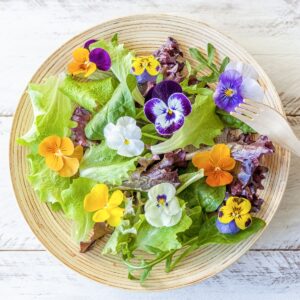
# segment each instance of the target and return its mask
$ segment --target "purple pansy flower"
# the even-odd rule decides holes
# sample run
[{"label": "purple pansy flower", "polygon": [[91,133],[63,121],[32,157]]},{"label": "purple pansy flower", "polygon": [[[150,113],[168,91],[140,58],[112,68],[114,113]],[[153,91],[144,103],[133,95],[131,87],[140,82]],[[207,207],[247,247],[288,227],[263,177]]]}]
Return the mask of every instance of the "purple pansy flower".
[{"label": "purple pansy flower", "polygon": [[94,43],[98,41],[97,39],[91,39],[87,41],[86,41],[84,45],[84,49],[85,48],[89,50],[89,46]]},{"label": "purple pansy flower", "polygon": [[251,99],[256,101],[260,101],[264,98],[264,93],[261,87],[257,82],[258,74],[252,66],[238,62],[230,62],[226,67],[225,71],[220,75],[219,82],[216,88],[214,95],[214,99],[217,106],[222,109],[228,112],[234,111],[235,107],[242,103],[245,98]]},{"label": "purple pansy flower", "polygon": [[217,219],[216,222],[216,226],[219,232],[225,234],[235,234],[239,232],[240,230],[237,226],[235,222],[235,220],[233,220],[230,222],[226,224],[219,221],[219,219]]},{"label": "purple pansy flower", "polygon": [[111,65],[111,59],[109,53],[105,50],[101,48],[96,48],[92,50],[91,49],[89,56],[89,60],[94,63],[95,63],[98,69],[103,71],[107,71],[110,69]]},{"label": "purple pansy flower", "polygon": [[173,133],[179,129],[183,126],[185,117],[191,113],[192,107],[190,101],[182,92],[180,85],[173,81],[163,81],[154,87],[152,94],[152,99],[146,102],[144,109],[145,114],[149,121],[155,124],[155,127],[158,133],[162,135],[169,135]]}]

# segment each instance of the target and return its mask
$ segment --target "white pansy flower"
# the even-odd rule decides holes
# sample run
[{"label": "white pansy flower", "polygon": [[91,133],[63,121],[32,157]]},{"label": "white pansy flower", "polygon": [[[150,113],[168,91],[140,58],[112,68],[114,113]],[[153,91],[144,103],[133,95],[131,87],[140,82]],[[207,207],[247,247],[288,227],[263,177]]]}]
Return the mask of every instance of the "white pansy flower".
[{"label": "white pansy flower", "polygon": [[161,183],[151,188],[148,193],[148,199],[145,205],[145,217],[149,224],[155,227],[164,227],[162,226],[170,227],[176,225],[180,221],[182,214],[182,210],[179,203],[178,199],[176,196],[176,189],[172,184],[168,183]]},{"label": "white pansy flower", "polygon": [[241,87],[241,93],[243,96],[243,98],[251,99],[255,101],[262,101],[264,96],[264,92],[257,80],[258,80],[258,74],[254,68],[251,65],[240,62],[229,62],[226,67],[225,70],[226,71],[230,70],[234,70],[238,72],[242,75],[243,79]]},{"label": "white pansy flower", "polygon": [[116,125],[112,123],[107,124],[104,129],[104,134],[106,141],[108,147],[112,149],[117,150],[117,153],[122,156],[131,157],[139,155],[143,152],[144,148],[144,144],[141,140],[142,135],[141,130],[136,124],[136,120],[130,117],[125,116],[118,119]]}]

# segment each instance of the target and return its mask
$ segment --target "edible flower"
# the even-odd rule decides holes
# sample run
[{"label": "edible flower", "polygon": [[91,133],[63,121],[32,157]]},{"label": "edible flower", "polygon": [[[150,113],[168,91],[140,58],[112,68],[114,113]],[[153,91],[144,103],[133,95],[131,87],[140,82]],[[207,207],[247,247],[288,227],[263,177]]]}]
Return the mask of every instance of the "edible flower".
[{"label": "edible flower", "polygon": [[[238,229],[243,230],[247,228],[251,225],[252,221],[251,215],[250,212],[251,208],[251,204],[249,200],[245,198],[237,197],[233,197],[233,196],[228,198],[225,205],[221,207],[218,213],[218,219],[220,223],[227,224],[231,224],[230,226],[232,227],[232,231],[236,231],[238,230],[234,228],[233,221],[238,228]],[[222,230],[221,226],[217,227]]]},{"label": "edible flower", "polygon": [[109,198],[109,190],[106,184],[101,183],[94,186],[89,194],[86,195],[84,199],[84,209],[88,212],[94,212],[93,216],[92,218],[94,222],[107,222],[111,226],[115,227],[119,225],[121,221],[124,212],[124,208],[119,207],[122,203],[124,199],[123,193],[119,190],[114,191]]},{"label": "edible flower", "polygon": [[199,169],[204,169],[204,175],[207,176],[206,182],[210,187],[222,186],[226,185],[232,182],[233,176],[228,172],[234,168],[236,163],[234,159],[230,155],[230,149],[227,145],[223,144],[217,144],[209,151],[200,152],[195,154],[192,159],[193,164]]},{"label": "edible flower", "polygon": [[234,111],[234,110],[239,104],[243,102],[243,99],[251,99],[255,101],[261,101],[264,96],[263,90],[257,81],[258,79],[258,74],[252,66],[238,62],[230,62],[226,67],[224,72],[220,75],[219,82],[216,88],[214,95],[214,100],[217,106],[222,109],[228,112]]},{"label": "edible flower", "polygon": [[176,189],[172,184],[168,183],[161,183],[151,188],[148,193],[148,199],[145,205],[145,218],[149,224],[155,227],[160,227],[164,226],[169,227],[176,225],[180,221],[182,214],[182,210],[179,203],[178,199],[176,196]]},{"label": "edible flower", "polygon": [[58,136],[54,135],[46,138],[39,144],[38,151],[39,155],[45,158],[46,165],[52,170],[58,172],[60,176],[65,177],[70,177],[76,174],[78,170],[80,161],[82,157],[83,153],[83,148],[79,145],[75,147],[71,139],[67,137],[62,138]]},{"label": "edible flower", "polygon": [[[185,117],[191,113],[192,108],[190,100],[181,92],[171,93],[166,100],[165,91],[160,93],[162,97],[155,97],[146,102],[144,109],[145,114],[147,118],[150,122],[154,123],[157,131],[160,135],[169,135],[180,129],[184,123]],[[169,84],[161,83],[157,85],[159,86],[161,84],[167,88]],[[153,93],[156,94],[157,87],[155,87]]]},{"label": "edible flower", "polygon": [[136,124],[136,120],[130,117],[126,116],[124,117],[120,117],[117,121],[116,125],[112,123],[107,124],[104,129],[104,134],[106,141],[108,147],[112,149],[117,150],[117,153],[122,156],[131,157],[139,155],[143,152],[144,148],[144,144],[141,140],[142,135],[141,130]]},{"label": "edible flower", "polygon": [[90,51],[89,51],[88,47],[91,45],[94,40],[90,40],[85,43],[84,48],[78,48],[74,50],[72,54],[73,56],[73,60],[68,66],[68,72],[73,75],[78,75],[82,74],[84,77],[88,77],[92,74],[98,69],[104,71],[108,71],[111,66],[111,59],[109,53],[105,50],[101,48],[96,48]]},{"label": "edible flower", "polygon": [[133,58],[132,63],[132,72],[137,78],[138,83],[143,83],[147,81],[154,81],[160,70],[160,63],[155,59],[153,55],[149,55],[151,56],[141,56]]}]

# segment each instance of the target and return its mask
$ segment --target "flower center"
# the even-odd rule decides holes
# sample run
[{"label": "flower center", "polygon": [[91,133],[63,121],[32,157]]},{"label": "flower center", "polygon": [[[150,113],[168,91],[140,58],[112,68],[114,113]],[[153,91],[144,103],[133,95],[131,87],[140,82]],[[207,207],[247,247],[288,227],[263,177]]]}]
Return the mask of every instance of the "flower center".
[{"label": "flower center", "polygon": [[230,97],[234,94],[234,90],[230,88],[229,88],[225,90],[225,94],[226,96]]},{"label": "flower center", "polygon": [[219,167],[215,167],[215,169],[214,169],[216,172],[221,171],[221,168]]},{"label": "flower center", "polygon": [[167,199],[166,195],[164,194],[160,195],[158,195],[157,198],[157,207],[164,206],[168,206]]},{"label": "flower center", "polygon": [[171,115],[173,114],[173,111],[170,109],[168,109],[168,114]]},{"label": "flower center", "polygon": [[61,150],[62,149],[58,149],[55,153],[56,156],[63,156],[63,154]]},{"label": "flower center", "polygon": [[129,145],[130,143],[131,142],[127,139],[125,139],[124,142],[125,145]]}]

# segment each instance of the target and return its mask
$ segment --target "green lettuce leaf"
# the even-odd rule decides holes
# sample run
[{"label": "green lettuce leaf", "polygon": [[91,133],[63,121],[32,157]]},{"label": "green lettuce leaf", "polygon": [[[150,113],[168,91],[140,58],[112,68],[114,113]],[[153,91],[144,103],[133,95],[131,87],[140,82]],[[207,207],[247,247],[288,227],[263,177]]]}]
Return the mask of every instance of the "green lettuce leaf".
[{"label": "green lettuce leaf", "polygon": [[187,230],[192,224],[192,220],[189,216],[188,217],[184,209],[182,218],[179,223],[171,227],[163,227],[157,228],[150,225],[146,220],[140,225],[136,238],[134,246],[135,249],[143,250],[149,253],[163,252],[181,248],[182,244],[178,239],[178,234],[183,232]]},{"label": "green lettuce leaf", "polygon": [[104,139],[103,131],[106,125],[110,122],[115,123],[122,116],[129,116],[134,117],[136,113],[134,101],[132,97],[131,91],[127,85],[128,84],[120,83],[114,92],[111,99],[106,104],[93,118],[86,126],[85,131],[87,137],[92,140],[99,140]]},{"label": "green lettuce leaf", "polygon": [[63,76],[51,76],[43,84],[30,84],[28,90],[33,108],[34,120],[31,129],[23,136],[18,139],[19,144],[33,147],[37,152],[37,146],[41,141],[44,138],[50,135],[69,136],[71,127],[74,126],[74,122],[70,121],[74,110],[74,104],[63,93],[59,91],[59,87],[63,79]]},{"label": "green lettuce leaf", "polygon": [[60,87],[61,92],[71,99],[74,102],[88,110],[94,112],[100,109],[109,101],[113,94],[115,89],[118,84],[116,79],[112,77],[107,78],[102,80],[96,80],[83,82],[77,80],[71,76],[67,76],[63,81]]},{"label": "green lettuce leaf", "polygon": [[100,143],[102,144],[96,146],[92,146],[85,154],[81,161],[80,168],[80,176],[83,177],[92,179],[103,183],[115,185],[121,185],[123,180],[127,180],[129,178],[129,174],[137,168],[135,164],[139,157],[130,158],[118,155],[116,151],[107,147],[105,143]]},{"label": "green lettuce leaf", "polygon": [[85,197],[91,190],[96,183],[96,182],[90,179],[84,178],[78,178],[73,180],[73,181],[69,188],[62,191],[62,200],[63,198],[62,207],[64,212],[67,218],[71,219],[73,222],[72,232],[72,236],[77,242],[81,241],[85,241],[89,239],[89,234],[92,229],[94,225],[92,218],[93,213],[86,212],[83,206],[83,202]]},{"label": "green lettuce leaf", "polygon": [[216,210],[220,206],[223,201],[225,197],[226,188],[225,186],[215,187],[211,187],[207,185],[204,178],[203,178],[196,182],[191,185],[181,193],[179,194],[180,198],[184,199],[189,207],[193,207],[199,205],[207,212],[212,212]]},{"label": "green lettuce leaf", "polygon": [[225,111],[218,109],[217,108],[217,113],[224,124],[224,126],[229,128],[240,129],[244,134],[249,133],[256,133],[254,129],[253,129],[249,126],[243,122],[236,118],[231,115]]},{"label": "green lettuce leaf", "polygon": [[171,138],[164,142],[158,144],[151,147],[152,152],[155,154],[167,153],[179,148],[183,148],[189,145],[193,145],[198,148],[200,144],[213,145],[214,143],[214,138],[220,134],[223,128],[223,124],[215,112],[215,105],[212,96],[212,92],[208,95],[197,95],[194,103],[192,107],[192,111],[190,115],[186,117],[185,122],[182,128],[176,132],[174,134]]},{"label": "green lettuce leaf", "polygon": [[240,242],[246,239],[260,230],[265,227],[265,223],[262,219],[256,218],[252,218],[252,223],[250,227],[244,230],[242,230],[235,234],[229,235],[231,234],[223,234],[219,232],[216,226],[216,222],[217,216],[214,216],[209,219],[202,225],[201,230],[198,237],[196,242],[198,246],[209,244],[231,244]]},{"label": "green lettuce leaf", "polygon": [[45,163],[45,159],[39,155],[31,154],[27,156],[27,158],[30,164],[30,169],[28,179],[33,188],[41,201],[50,203],[52,204],[57,203],[62,204],[61,191],[69,187],[70,182],[70,178],[62,177],[56,172],[48,168]]}]

